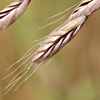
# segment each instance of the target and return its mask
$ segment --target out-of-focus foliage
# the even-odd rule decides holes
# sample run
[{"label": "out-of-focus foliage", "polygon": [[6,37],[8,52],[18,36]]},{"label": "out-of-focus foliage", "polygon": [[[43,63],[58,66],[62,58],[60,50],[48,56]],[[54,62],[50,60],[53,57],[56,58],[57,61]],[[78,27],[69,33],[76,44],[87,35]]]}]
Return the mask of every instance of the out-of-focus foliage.
[{"label": "out-of-focus foliage", "polygon": [[[79,34],[67,45],[58,53],[54,56],[49,64],[45,67],[46,65],[41,66],[37,72],[28,80],[22,85],[19,88],[16,92],[11,91],[6,95],[3,98],[3,89],[15,74],[10,77],[6,80],[0,81],[0,100],[100,100],[100,63],[99,58],[100,60],[100,53],[99,55],[100,49],[100,27],[99,29],[100,23],[100,10],[99,10],[92,14],[79,32]],[[44,25],[50,23],[48,22],[54,21],[64,15],[62,15],[47,21],[44,19],[46,19],[51,16],[62,11],[80,1],[78,0],[32,0],[28,8],[21,18],[17,20],[14,24],[0,33],[0,79],[12,71],[5,72],[5,70],[8,67],[17,60],[30,48],[31,48],[34,43],[32,41],[39,39],[49,34],[54,28],[58,27],[61,23],[67,19],[67,17],[57,23],[40,30],[38,30],[38,28],[44,26]],[[5,1],[0,1],[0,9],[2,9],[7,5],[12,2],[14,1],[12,0],[3,0]],[[14,69],[18,66],[15,66],[11,69]]]}]

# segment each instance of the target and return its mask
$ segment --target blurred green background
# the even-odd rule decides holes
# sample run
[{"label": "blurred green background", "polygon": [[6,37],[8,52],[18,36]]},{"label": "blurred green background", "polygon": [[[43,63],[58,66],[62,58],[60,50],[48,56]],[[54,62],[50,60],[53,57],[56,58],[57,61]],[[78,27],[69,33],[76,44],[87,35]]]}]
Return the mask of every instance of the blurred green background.
[{"label": "blurred green background", "polygon": [[[11,79],[10,77],[7,79],[2,81],[0,80],[0,100],[100,100],[100,60],[99,62],[100,56],[100,9],[93,14],[91,15],[85,24],[79,32],[79,34],[68,44],[58,53],[53,57],[50,63],[49,63],[46,68],[46,65],[42,65],[42,67],[37,70],[35,74],[19,87],[19,88],[15,93],[12,89],[7,95],[3,96],[4,92],[3,90],[4,86],[8,84]],[[57,27],[67,19],[67,17],[60,21],[52,25],[40,30],[38,28],[58,19],[59,18],[64,15],[64,14],[52,19],[47,21],[46,19],[51,16],[56,14],[64,10],[80,1],[81,0],[32,0],[29,6],[23,15],[12,25],[8,28],[4,30],[0,33],[0,79],[6,75],[10,73],[12,71],[5,72],[5,71],[8,67],[22,56],[28,49],[32,47],[34,43],[31,41],[37,40],[47,35],[54,29]],[[0,9],[2,9],[7,5],[15,1],[13,0],[1,0],[0,3]],[[14,66],[13,69],[14,69],[18,66]],[[15,76],[15,74],[11,76]]]}]

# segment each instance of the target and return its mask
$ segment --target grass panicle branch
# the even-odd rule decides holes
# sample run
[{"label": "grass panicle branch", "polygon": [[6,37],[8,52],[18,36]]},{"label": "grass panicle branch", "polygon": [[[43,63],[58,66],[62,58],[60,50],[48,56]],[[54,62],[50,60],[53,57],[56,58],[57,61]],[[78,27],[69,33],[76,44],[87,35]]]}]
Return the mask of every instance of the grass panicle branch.
[{"label": "grass panicle branch", "polygon": [[[54,30],[40,42],[39,41],[38,47],[34,52],[33,48],[35,47],[33,47],[26,53],[25,54],[22,58],[15,63],[14,62],[13,66],[18,63],[23,59],[27,57],[28,57],[25,62],[24,62],[20,65],[19,65],[17,69],[16,69],[9,75],[4,78],[6,78],[16,71],[19,68],[23,65],[27,63],[30,59],[30,61],[25,67],[25,68],[18,73],[16,75],[12,80],[5,88],[6,93],[5,94],[9,92],[15,84],[17,84],[18,81],[27,74],[27,77],[23,80],[19,84],[16,88],[15,90],[25,81],[35,72],[40,64],[47,61],[49,59],[54,55],[69,42],[73,39],[73,38],[78,32],[81,28],[88,18],[92,13],[100,8],[100,0],[82,0],[72,12],[68,19],[60,26]],[[33,72],[31,74],[27,73],[31,70],[30,69],[32,70],[33,68]],[[10,69],[12,67],[11,65]],[[20,1],[21,3],[21,0]],[[35,67],[36,66],[38,67]]]}]

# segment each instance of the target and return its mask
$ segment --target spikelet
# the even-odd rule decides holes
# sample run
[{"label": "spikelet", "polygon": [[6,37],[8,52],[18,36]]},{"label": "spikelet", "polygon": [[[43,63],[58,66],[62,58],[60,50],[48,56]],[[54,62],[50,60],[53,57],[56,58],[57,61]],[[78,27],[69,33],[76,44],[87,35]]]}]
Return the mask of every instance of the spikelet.
[{"label": "spikelet", "polygon": [[23,13],[27,7],[30,2],[30,0],[19,0],[10,4],[2,10],[0,12],[0,31],[1,31],[6,28],[18,19]]},{"label": "spikelet", "polygon": [[44,61],[50,58],[56,53],[71,40],[78,32],[87,19],[95,10],[99,9],[100,5],[100,0],[82,0],[82,1],[74,10],[71,14],[69,18],[59,27],[56,29],[51,33],[40,43],[40,47],[36,50],[32,59],[29,67],[27,68],[30,69],[35,66]]}]

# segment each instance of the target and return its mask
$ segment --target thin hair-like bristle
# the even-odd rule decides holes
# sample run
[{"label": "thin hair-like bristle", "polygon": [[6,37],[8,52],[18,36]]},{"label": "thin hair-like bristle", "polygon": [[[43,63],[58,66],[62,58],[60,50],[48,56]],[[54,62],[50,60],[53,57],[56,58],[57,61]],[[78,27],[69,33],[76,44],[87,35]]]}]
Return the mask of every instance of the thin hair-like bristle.
[{"label": "thin hair-like bristle", "polygon": [[39,28],[37,29],[42,29],[47,27],[61,20],[71,13],[73,11],[72,8],[76,7],[79,3],[78,1],[78,3],[74,5],[63,11],[48,18],[45,20],[49,20],[63,14],[64,13],[68,11],[69,11],[69,12],[58,19],[52,22],[50,22],[50,23]]},{"label": "thin hair-like bristle", "polygon": [[[80,2],[79,2],[74,5],[68,8],[63,11],[52,16],[46,19],[47,20],[49,20],[62,14],[68,11],[77,6]],[[67,13],[67,15],[68,15],[68,14]]]}]

